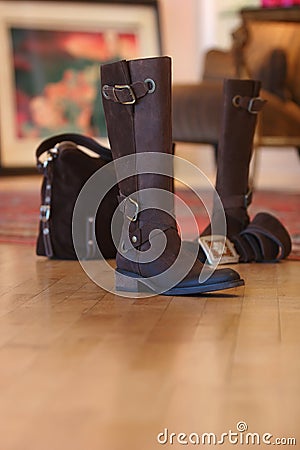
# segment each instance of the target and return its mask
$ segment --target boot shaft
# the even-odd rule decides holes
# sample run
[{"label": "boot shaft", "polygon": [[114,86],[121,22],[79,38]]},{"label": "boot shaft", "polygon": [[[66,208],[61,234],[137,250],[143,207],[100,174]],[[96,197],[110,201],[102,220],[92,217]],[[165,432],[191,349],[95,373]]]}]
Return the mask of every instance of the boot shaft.
[{"label": "boot shaft", "polygon": [[[135,154],[154,152],[172,154],[171,102],[171,60],[168,56],[127,61],[121,61],[101,66],[101,77],[104,108],[109,139],[114,160],[123,156],[132,155],[131,161],[136,167],[137,175],[140,169],[134,158]],[[121,193],[126,196],[136,191],[154,186],[159,188],[170,190],[170,182],[167,186],[164,177],[150,174],[132,177],[124,183],[117,174]]]},{"label": "boot shaft", "polygon": [[221,130],[218,149],[217,168],[217,175],[216,188],[222,200],[226,210],[226,199],[231,203],[230,198],[234,196],[245,196],[248,192],[249,166],[252,153],[254,136],[257,120],[258,112],[262,108],[264,101],[259,98],[260,82],[253,80],[228,79],[224,80],[223,101],[223,112]]},{"label": "boot shaft", "polygon": [[[249,219],[247,208],[251,201],[251,192],[249,192],[249,167],[252,154],[253,143],[258,114],[264,105],[265,101],[259,97],[260,86],[260,82],[253,80],[225,79],[223,87],[223,104],[221,130],[219,140],[217,160],[217,169],[216,190],[220,198],[225,211],[227,222],[227,237],[232,238],[246,228],[249,223]],[[216,205],[214,208],[214,217],[217,218],[221,214]],[[211,235],[211,229],[209,225],[201,235]]]}]

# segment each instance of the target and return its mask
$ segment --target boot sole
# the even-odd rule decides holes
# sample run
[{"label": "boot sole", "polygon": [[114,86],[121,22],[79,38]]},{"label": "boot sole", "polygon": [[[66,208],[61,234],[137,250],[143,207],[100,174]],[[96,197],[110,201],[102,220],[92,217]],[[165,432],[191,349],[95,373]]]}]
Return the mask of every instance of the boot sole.
[{"label": "boot sole", "polygon": [[164,292],[157,292],[154,286],[143,277],[137,274],[119,270],[115,270],[115,283],[117,291],[132,292],[143,292],[156,293],[160,295],[179,296],[179,295],[183,296],[197,294],[202,294],[242,286],[245,284],[243,279],[233,280],[212,284],[200,284],[196,286],[186,287],[174,287]]}]

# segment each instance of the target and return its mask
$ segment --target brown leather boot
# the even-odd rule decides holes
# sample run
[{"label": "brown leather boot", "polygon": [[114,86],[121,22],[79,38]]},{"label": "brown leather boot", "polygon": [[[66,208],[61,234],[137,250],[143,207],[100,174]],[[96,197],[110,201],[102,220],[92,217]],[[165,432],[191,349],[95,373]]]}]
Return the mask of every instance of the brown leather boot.
[{"label": "brown leather boot", "polygon": [[266,102],[259,97],[260,87],[260,82],[252,80],[242,80],[228,79],[224,81],[224,95],[222,131],[220,136],[217,159],[217,172],[216,189],[224,207],[227,219],[227,234],[230,239],[241,232],[249,223],[249,219],[247,208],[251,201],[251,193],[249,189],[249,168],[253,147],[253,142],[258,113]]},{"label": "brown leather boot", "polygon": [[[167,57],[158,57],[106,64],[101,67],[101,78],[104,110],[113,158],[115,162],[120,196],[120,207],[124,214],[124,222],[122,228],[122,235],[116,258],[116,289],[129,291],[148,290],[167,295],[181,295],[198,294],[244,285],[238,273],[230,269],[225,269],[214,271],[204,268],[202,263],[181,248],[181,242],[172,210],[172,144],[171,121],[171,59]],[[201,271],[202,277],[199,282]]]},{"label": "brown leather boot", "polygon": [[[288,233],[276,218],[266,213],[261,213],[256,216],[251,224],[247,209],[252,199],[252,193],[249,187],[249,167],[252,154],[254,136],[258,115],[265,102],[259,95],[261,82],[253,80],[225,79],[223,91],[223,112],[217,159],[217,170],[216,189],[224,208],[227,224],[227,242],[224,253],[224,262],[274,261],[287,255],[290,250],[290,243]],[[210,242],[211,227],[209,225],[200,236],[199,241],[201,247],[199,254],[200,260],[204,261],[206,257],[211,257],[206,244]],[[213,216],[217,223],[220,212],[214,207]]]}]

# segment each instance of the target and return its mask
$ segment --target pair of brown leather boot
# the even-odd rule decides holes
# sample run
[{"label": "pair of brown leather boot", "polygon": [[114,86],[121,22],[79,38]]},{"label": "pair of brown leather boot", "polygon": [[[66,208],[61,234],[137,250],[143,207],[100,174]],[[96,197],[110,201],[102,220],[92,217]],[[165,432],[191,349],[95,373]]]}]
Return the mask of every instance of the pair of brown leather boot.
[{"label": "pair of brown leather boot", "polygon": [[[171,60],[168,56],[127,61],[121,61],[101,66],[102,95],[109,140],[116,169],[119,191],[120,208],[124,215],[121,237],[116,259],[116,289],[122,291],[133,291],[146,290],[167,295],[190,295],[216,291],[243,285],[244,283],[237,272],[229,268],[214,270],[208,267],[205,254],[201,251],[190,252],[182,245],[173,211],[172,188],[172,173],[173,167],[172,152],[171,97]],[[260,83],[250,80],[229,80],[225,83],[224,120],[218,162],[217,190],[223,202],[228,223],[228,237],[239,235],[249,224],[246,206],[248,199],[248,172],[257,114],[264,102],[258,97]],[[209,236],[210,232],[208,227],[204,234]]]}]

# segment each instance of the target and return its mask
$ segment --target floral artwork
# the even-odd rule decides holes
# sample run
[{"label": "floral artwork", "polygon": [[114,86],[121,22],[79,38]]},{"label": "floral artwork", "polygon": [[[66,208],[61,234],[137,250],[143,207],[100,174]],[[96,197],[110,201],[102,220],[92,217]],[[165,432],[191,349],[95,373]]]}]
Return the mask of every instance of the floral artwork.
[{"label": "floral artwork", "polygon": [[15,128],[18,139],[27,138],[42,138],[54,134],[70,132],[74,132],[97,136],[106,136],[105,122],[100,93],[100,64],[120,59],[136,58],[139,53],[139,39],[134,30],[123,32],[108,29],[101,32],[69,31],[33,29],[13,27],[10,31],[13,60],[13,71],[15,87]]},{"label": "floral artwork", "polygon": [[298,5],[300,5],[300,0],[262,0],[261,3],[263,7],[288,7]]}]

